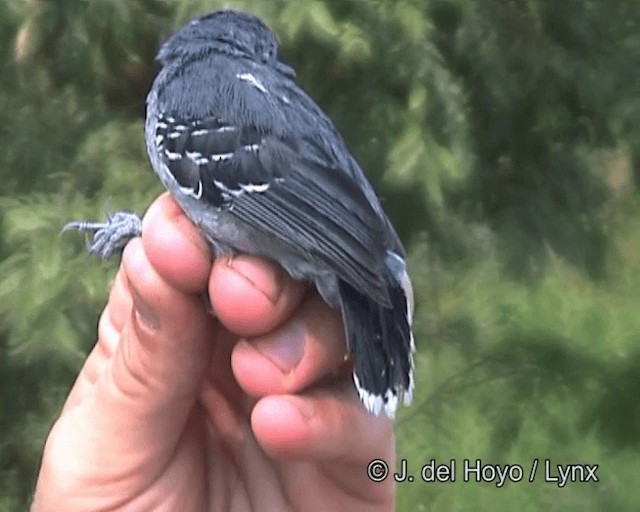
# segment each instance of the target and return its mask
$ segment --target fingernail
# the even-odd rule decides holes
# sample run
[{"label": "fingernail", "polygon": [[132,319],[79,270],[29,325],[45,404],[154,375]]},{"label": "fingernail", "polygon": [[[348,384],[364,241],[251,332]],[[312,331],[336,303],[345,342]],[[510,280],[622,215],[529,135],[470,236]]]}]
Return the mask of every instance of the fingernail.
[{"label": "fingernail", "polygon": [[156,331],[160,329],[161,325],[160,317],[150,305],[134,290],[132,290],[132,295],[134,310],[136,317],[136,319],[141,326],[148,330]]},{"label": "fingernail", "polygon": [[277,331],[272,334],[253,343],[254,348],[270,360],[273,364],[277,366],[283,374],[289,373],[296,367],[303,357],[306,335],[304,328],[297,322],[293,321],[286,327]]},{"label": "fingernail", "polygon": [[284,275],[282,269],[273,264],[260,259],[248,256],[236,256],[229,261],[228,265],[230,267],[264,295],[273,304],[277,303],[283,288],[282,284]]}]

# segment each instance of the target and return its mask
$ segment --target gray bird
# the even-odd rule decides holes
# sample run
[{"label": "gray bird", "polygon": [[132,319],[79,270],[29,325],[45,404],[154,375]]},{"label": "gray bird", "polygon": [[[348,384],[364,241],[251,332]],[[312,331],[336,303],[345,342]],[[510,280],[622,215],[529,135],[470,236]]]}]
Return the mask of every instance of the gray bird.
[{"label": "gray bird", "polygon": [[[414,344],[412,330],[413,298],[402,245],[373,188],[328,117],[294,81],[295,71],[278,60],[276,37],[262,21],[248,13],[226,10],[200,16],[178,31],[162,45],[157,57],[162,66],[148,96],[145,129],[147,150],[153,169],[190,219],[201,229],[216,255],[243,253],[258,255],[278,262],[293,278],[312,281],[326,304],[341,310],[348,349],[353,362],[353,379],[361,400],[369,412],[394,417],[400,398],[408,405],[412,399]],[[123,248],[129,239],[141,233],[141,221],[136,214],[119,212],[103,223],[73,222],[66,226],[95,234],[89,251],[105,258]]]}]

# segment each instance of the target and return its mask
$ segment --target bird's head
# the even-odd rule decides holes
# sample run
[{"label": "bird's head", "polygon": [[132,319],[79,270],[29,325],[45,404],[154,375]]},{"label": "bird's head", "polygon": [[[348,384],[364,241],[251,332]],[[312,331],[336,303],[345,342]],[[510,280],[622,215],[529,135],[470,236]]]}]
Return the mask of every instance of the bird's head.
[{"label": "bird's head", "polygon": [[177,58],[202,54],[211,51],[215,51],[247,58],[272,67],[286,76],[295,76],[293,69],[277,60],[278,43],[274,34],[259,18],[246,12],[231,10],[222,10],[206,14],[195,19],[182,28],[169,38],[161,47],[157,57],[160,62],[165,65]]}]

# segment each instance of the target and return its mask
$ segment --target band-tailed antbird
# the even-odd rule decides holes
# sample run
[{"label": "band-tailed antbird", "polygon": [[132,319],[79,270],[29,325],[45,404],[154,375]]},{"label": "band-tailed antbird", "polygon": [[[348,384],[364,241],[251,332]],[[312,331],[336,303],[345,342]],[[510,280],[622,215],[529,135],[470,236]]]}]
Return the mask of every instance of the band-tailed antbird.
[{"label": "band-tailed antbird", "polygon": [[[269,28],[254,15],[226,9],[201,16],[180,29],[161,46],[157,58],[162,66],[148,95],[145,129],[147,151],[154,170],[189,218],[201,229],[216,255],[247,253],[277,261],[293,278],[312,281],[325,302],[341,311],[348,349],[353,362],[353,380],[367,411],[394,417],[399,399],[408,404],[412,399],[413,379],[412,291],[401,243],[373,188],[329,118],[295,82],[293,69],[278,60],[276,38]],[[141,234],[141,221],[136,214],[119,212],[103,223],[73,222],[65,226],[94,233],[90,252],[106,257],[120,250],[131,237]]]}]

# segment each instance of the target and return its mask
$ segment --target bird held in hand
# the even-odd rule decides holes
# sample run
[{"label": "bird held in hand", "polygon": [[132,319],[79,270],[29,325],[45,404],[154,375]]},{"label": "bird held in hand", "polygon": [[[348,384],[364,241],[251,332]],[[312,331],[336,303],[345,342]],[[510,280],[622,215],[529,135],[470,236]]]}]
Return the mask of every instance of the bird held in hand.
[{"label": "bird held in hand", "polygon": [[[266,257],[279,263],[293,278],[312,281],[325,302],[341,310],[349,353],[352,359],[354,384],[367,411],[394,417],[399,400],[410,403],[413,390],[413,337],[412,330],[413,298],[402,245],[373,188],[328,117],[294,81],[295,71],[278,60],[276,38],[266,25],[252,14],[226,9],[201,16],[178,31],[162,45],[157,57],[162,66],[148,96],[145,129],[147,151],[154,170],[189,218],[201,229],[216,255],[246,253]],[[73,222],[66,226],[95,234],[89,251],[106,258],[122,249],[129,239],[140,234],[141,224],[136,214],[119,212],[103,223]]]}]

